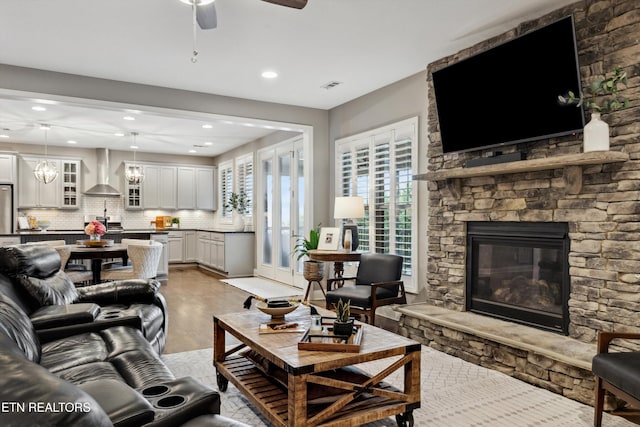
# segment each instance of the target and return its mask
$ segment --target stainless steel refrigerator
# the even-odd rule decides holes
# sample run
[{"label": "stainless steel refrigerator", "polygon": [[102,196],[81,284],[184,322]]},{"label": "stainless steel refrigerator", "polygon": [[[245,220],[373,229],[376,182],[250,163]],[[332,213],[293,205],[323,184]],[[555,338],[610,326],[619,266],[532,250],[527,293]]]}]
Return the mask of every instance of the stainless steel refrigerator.
[{"label": "stainless steel refrigerator", "polygon": [[0,234],[12,234],[13,232],[14,217],[13,200],[13,186],[2,184],[0,187]]}]

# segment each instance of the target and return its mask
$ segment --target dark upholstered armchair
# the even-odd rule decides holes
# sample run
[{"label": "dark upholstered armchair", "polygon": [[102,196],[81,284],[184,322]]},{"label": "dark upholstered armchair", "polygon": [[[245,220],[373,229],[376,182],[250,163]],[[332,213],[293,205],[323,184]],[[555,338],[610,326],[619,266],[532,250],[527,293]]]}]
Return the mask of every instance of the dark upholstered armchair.
[{"label": "dark upholstered armchair", "polygon": [[[378,307],[393,304],[406,304],[406,297],[404,285],[401,280],[402,272],[402,257],[390,254],[369,253],[362,254],[358,268],[356,277],[350,277],[331,279],[327,280],[326,309],[332,309],[339,299],[351,301],[351,313],[365,315],[371,325],[375,325],[375,312]],[[346,281],[355,281],[354,285],[343,284]],[[338,286],[335,290],[333,286]]]},{"label": "dark upholstered armchair", "polygon": [[623,400],[635,408],[640,408],[640,351],[620,352],[609,352],[609,346],[612,340],[617,338],[624,339],[640,339],[640,333],[625,333],[605,332],[601,331],[598,336],[597,353],[592,362],[592,370],[595,376],[595,400],[594,405],[595,409],[594,422],[595,427],[601,427],[604,405],[605,389],[617,397]]}]

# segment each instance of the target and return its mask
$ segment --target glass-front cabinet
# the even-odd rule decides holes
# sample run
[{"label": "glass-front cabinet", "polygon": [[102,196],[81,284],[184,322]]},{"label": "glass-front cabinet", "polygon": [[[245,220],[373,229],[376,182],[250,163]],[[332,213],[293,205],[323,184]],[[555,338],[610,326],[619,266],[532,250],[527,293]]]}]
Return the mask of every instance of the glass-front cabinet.
[{"label": "glass-front cabinet", "polygon": [[58,175],[54,181],[48,184],[37,181],[34,176],[33,171],[36,166],[45,157],[35,156],[20,156],[18,163],[18,208],[47,208],[76,209],[80,208],[81,188],[80,178],[81,174],[81,159],[69,159],[47,158],[57,169]]},{"label": "glass-front cabinet", "polygon": [[63,160],[62,163],[62,208],[78,208],[80,201],[80,161],[76,160]]}]

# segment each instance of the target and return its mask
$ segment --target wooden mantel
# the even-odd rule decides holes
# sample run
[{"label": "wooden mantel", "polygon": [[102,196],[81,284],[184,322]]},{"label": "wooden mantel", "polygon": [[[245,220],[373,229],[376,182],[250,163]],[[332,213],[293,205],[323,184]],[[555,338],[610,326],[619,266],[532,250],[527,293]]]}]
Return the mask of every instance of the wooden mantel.
[{"label": "wooden mantel", "polygon": [[441,181],[447,181],[447,185],[453,194],[460,194],[460,179],[466,178],[499,175],[565,168],[565,181],[568,194],[579,194],[582,187],[582,171],[581,166],[622,162],[629,160],[629,155],[623,152],[613,151],[599,151],[593,152],[563,155],[536,159],[511,162],[467,168],[458,168],[429,172],[412,176],[414,180]]}]

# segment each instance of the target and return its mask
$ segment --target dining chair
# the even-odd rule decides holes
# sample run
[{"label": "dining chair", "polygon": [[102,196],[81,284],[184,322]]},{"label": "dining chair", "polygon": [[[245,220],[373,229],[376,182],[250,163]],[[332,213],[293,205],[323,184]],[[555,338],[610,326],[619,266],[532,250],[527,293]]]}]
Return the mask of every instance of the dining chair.
[{"label": "dining chair", "polygon": [[[375,312],[378,307],[393,304],[406,304],[406,295],[404,285],[401,279],[403,258],[397,255],[374,253],[366,253],[361,255],[356,277],[347,277],[327,279],[326,309],[333,309],[340,299],[344,301],[350,300],[351,312],[366,316],[368,323],[375,325]],[[343,283],[346,281],[354,281],[353,285]],[[339,287],[333,289],[334,285]]]},{"label": "dining chair", "polygon": [[101,271],[101,280],[106,281],[129,279],[146,279],[155,278],[157,274],[157,270],[162,253],[163,247],[161,243],[153,241],[146,241],[146,244],[130,244],[126,247],[129,260],[131,260],[131,266],[126,268],[120,268]]},{"label": "dining chair", "polygon": [[[125,265],[119,260],[113,260],[102,263],[102,271],[110,270],[114,270],[131,269],[132,263],[130,258]],[[120,243],[121,244],[128,247],[130,245],[151,245],[152,240],[144,239],[137,239],[123,238]]]}]

